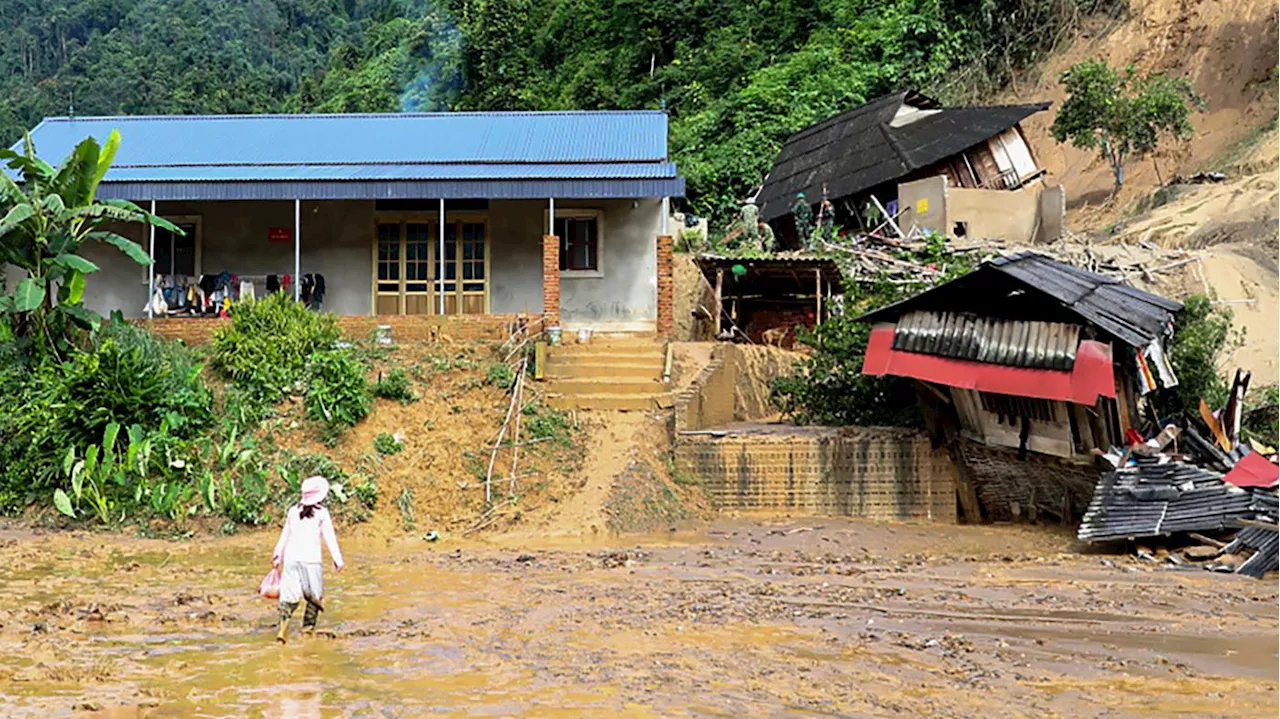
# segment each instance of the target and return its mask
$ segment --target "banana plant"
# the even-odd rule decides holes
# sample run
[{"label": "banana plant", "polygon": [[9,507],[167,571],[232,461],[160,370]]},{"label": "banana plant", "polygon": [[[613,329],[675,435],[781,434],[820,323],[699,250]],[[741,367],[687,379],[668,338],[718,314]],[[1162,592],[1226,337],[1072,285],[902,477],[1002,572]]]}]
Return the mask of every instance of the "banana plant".
[{"label": "banana plant", "polygon": [[71,328],[96,329],[102,318],[83,305],[86,278],[100,267],[79,253],[86,242],[98,242],[115,247],[140,265],[149,265],[153,261],[142,246],[112,230],[124,224],[141,223],[180,233],[177,226],[124,200],[96,200],[97,188],[111,166],[120,144],[120,134],[113,130],[103,146],[93,137],[80,142],[58,169],[38,157],[30,134],[26,135],[21,152],[0,147],[0,161],[16,174],[0,170],[0,261],[26,271],[12,294],[0,295],[0,314],[9,315],[15,335],[51,349],[57,356],[68,347]]}]

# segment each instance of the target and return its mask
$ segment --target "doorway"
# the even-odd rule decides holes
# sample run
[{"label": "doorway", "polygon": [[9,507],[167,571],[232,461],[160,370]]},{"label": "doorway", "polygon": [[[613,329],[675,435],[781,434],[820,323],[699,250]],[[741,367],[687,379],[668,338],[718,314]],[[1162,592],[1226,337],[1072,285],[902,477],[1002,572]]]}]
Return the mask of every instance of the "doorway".
[{"label": "doorway", "polygon": [[446,220],[444,243],[444,278],[440,277],[438,221],[427,217],[398,219],[380,218],[377,222],[374,244],[374,314],[439,314],[441,293],[444,298],[444,315],[489,313],[490,251],[486,217],[463,216]]}]

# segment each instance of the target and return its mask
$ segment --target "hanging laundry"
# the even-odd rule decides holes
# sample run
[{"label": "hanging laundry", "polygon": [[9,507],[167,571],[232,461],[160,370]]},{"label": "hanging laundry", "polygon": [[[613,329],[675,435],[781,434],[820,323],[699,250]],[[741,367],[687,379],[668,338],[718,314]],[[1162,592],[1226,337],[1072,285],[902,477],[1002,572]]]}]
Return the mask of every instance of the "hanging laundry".
[{"label": "hanging laundry", "polygon": [[255,299],[255,287],[252,281],[246,280],[242,280],[239,284],[239,299],[242,301]]},{"label": "hanging laundry", "polygon": [[317,273],[314,276],[310,302],[308,303],[308,307],[313,310],[319,310],[324,300],[326,291],[324,275]]},{"label": "hanging laundry", "polygon": [[271,274],[266,276],[266,293],[271,294],[280,291],[280,286],[279,275]]}]

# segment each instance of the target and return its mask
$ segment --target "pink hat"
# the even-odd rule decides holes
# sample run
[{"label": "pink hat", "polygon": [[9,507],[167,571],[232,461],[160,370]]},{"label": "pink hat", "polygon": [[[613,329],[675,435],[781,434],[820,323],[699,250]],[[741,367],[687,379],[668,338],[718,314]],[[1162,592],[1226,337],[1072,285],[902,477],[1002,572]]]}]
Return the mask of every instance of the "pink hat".
[{"label": "pink hat", "polygon": [[308,478],[302,483],[301,490],[301,503],[305,505],[318,505],[324,501],[329,491],[329,482],[322,476],[317,475]]}]

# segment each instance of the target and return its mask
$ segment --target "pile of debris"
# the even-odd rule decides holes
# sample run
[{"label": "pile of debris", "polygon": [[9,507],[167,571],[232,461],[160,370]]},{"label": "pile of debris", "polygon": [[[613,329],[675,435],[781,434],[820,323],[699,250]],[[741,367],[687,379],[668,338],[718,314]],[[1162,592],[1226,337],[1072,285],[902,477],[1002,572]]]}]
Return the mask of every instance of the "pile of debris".
[{"label": "pile of debris", "polygon": [[[1274,448],[1239,441],[1244,394],[1249,382],[1249,373],[1237,372],[1226,408],[1212,413],[1202,399],[1200,412],[1212,438],[1206,438],[1193,428],[1182,431],[1169,424],[1154,438],[1134,442],[1122,455],[1115,451],[1105,456],[1116,468],[1103,475],[1078,531],[1078,538],[1086,543],[1164,537],[1195,541],[1198,545],[1169,556],[1171,563],[1204,562],[1203,568],[1260,578],[1268,572],[1280,570],[1280,536],[1277,529],[1280,507],[1277,489],[1280,479]],[[1181,436],[1184,440],[1181,453],[1174,441]],[[1144,549],[1138,555],[1152,557]]]}]

